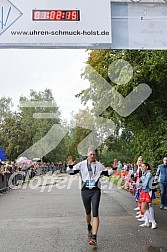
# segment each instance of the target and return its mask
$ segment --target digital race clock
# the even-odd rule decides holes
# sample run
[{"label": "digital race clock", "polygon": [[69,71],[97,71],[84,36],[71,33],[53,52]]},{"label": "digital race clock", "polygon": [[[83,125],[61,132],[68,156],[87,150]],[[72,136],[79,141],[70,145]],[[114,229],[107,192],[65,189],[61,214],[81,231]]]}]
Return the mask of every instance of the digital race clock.
[{"label": "digital race clock", "polygon": [[33,10],[33,21],[80,21],[80,10]]}]

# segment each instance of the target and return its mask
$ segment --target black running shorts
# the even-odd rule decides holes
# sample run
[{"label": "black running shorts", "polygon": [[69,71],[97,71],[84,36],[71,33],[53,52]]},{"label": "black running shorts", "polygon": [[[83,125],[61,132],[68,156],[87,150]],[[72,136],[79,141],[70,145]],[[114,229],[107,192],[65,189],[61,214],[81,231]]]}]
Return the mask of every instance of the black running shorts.
[{"label": "black running shorts", "polygon": [[91,213],[91,204],[92,206],[92,211],[93,217],[98,217],[98,213],[99,205],[100,201],[101,191],[98,187],[96,187],[92,189],[84,188],[82,188],[81,193],[82,198],[85,209],[87,215]]}]

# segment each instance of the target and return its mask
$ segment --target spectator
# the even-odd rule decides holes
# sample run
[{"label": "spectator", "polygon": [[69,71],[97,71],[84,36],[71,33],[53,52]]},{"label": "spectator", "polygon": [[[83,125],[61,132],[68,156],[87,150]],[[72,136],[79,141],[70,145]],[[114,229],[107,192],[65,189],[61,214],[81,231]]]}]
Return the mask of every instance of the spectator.
[{"label": "spectator", "polygon": [[120,160],[118,163],[118,169],[121,170],[122,170],[123,166]]},{"label": "spectator", "polygon": [[128,171],[132,169],[133,167],[130,162],[128,163],[127,164],[127,169],[126,167],[127,171]]},{"label": "spectator", "polygon": [[155,176],[159,183],[160,191],[161,202],[160,209],[164,209],[167,210],[167,157],[164,157],[163,160],[163,164],[159,165],[157,170],[156,172],[156,176]]},{"label": "spectator", "polygon": [[140,189],[141,189],[140,194],[140,199],[142,211],[144,213],[145,221],[144,223],[139,226],[142,227],[149,227],[149,220],[152,224],[151,229],[155,229],[157,227],[157,223],[156,223],[154,218],[154,214],[149,211],[149,204],[152,203],[152,176],[151,171],[150,173],[151,168],[149,164],[145,162],[143,162],[142,167],[142,171],[143,173],[141,178]]},{"label": "spectator", "polygon": [[[150,188],[152,188],[152,189],[149,193],[150,196],[152,200],[156,198],[155,195],[155,194],[152,187],[153,187],[153,181],[151,178],[150,183]],[[154,211],[152,203],[153,202],[149,203],[148,202],[149,211],[152,218],[152,219],[156,219],[154,217]],[[147,222],[147,216],[144,215],[143,217],[138,219],[138,221],[142,221]],[[149,165],[147,171],[151,171],[151,167]]]},{"label": "spectator", "polygon": [[143,214],[141,210],[141,205],[139,200],[140,198],[140,188],[138,188],[138,186],[140,182],[140,178],[142,175],[141,167],[143,162],[143,157],[141,156],[139,156],[137,162],[137,168],[135,176],[136,184],[137,185],[135,191],[135,199],[138,205],[138,207],[137,207],[133,210],[137,210],[141,211],[137,213],[140,214],[135,217],[137,218],[143,217]]},{"label": "spectator", "polygon": [[8,163],[7,161],[5,168],[6,166],[6,170],[8,173],[12,173],[12,162],[10,160]]},{"label": "spectator", "polygon": [[55,167],[54,162],[51,162],[50,167],[50,168],[52,172],[53,174],[55,170]]},{"label": "spectator", "polygon": [[115,158],[112,166],[113,170],[117,170],[118,166],[118,160],[116,159]]},{"label": "spectator", "polygon": [[0,164],[0,174],[3,174],[4,172],[4,167],[1,161]]},{"label": "spectator", "polygon": [[122,161],[118,161],[118,163],[117,168],[118,166],[117,170],[117,174],[121,177],[121,173],[123,166],[121,162]]},{"label": "spectator", "polygon": [[131,177],[133,182],[136,182],[136,174],[137,168],[138,168],[136,164],[135,164],[131,166],[133,167],[132,168]]},{"label": "spectator", "polygon": [[123,169],[128,171],[127,166],[127,165],[124,161],[123,165]]}]

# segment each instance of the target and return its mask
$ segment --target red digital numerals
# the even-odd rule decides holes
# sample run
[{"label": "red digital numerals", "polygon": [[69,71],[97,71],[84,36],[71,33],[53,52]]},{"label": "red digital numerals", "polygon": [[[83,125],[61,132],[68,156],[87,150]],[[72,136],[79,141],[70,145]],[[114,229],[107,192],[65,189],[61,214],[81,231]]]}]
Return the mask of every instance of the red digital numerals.
[{"label": "red digital numerals", "polygon": [[33,21],[79,21],[80,19],[80,11],[78,10],[33,10]]}]

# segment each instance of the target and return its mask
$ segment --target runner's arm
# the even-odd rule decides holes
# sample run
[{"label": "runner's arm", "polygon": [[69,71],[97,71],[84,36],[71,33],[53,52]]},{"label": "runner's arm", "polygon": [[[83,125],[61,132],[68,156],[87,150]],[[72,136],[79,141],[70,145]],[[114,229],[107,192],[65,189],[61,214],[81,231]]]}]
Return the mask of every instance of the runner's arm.
[{"label": "runner's arm", "polygon": [[112,170],[103,170],[101,174],[101,175],[108,176],[109,176],[115,172],[115,171],[111,169]]},{"label": "runner's arm", "polygon": [[74,175],[79,173],[80,172],[79,168],[78,170],[76,165],[68,165],[67,168],[67,173],[71,175]]}]

